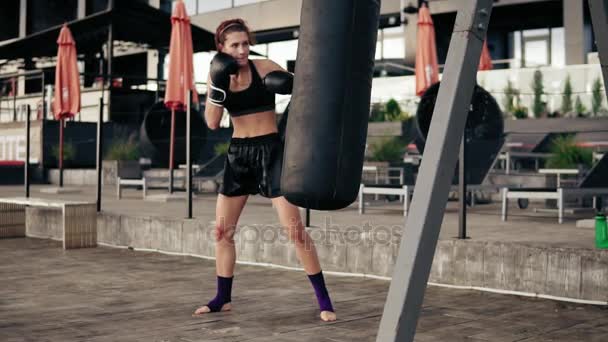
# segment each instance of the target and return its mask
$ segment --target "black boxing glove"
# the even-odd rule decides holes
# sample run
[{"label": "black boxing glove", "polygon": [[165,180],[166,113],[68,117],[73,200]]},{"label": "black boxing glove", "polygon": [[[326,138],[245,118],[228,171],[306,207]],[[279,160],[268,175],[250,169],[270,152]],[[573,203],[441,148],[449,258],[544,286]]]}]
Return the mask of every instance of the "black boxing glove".
[{"label": "black boxing glove", "polygon": [[238,72],[238,62],[231,56],[222,52],[218,52],[211,61],[209,74],[211,82],[208,97],[211,103],[221,107],[226,99],[230,84],[230,75],[236,75]]},{"label": "black boxing glove", "polygon": [[293,86],[293,75],[292,73],[280,70],[276,70],[269,73],[264,77],[263,82],[266,89],[271,92],[278,94],[291,94]]}]

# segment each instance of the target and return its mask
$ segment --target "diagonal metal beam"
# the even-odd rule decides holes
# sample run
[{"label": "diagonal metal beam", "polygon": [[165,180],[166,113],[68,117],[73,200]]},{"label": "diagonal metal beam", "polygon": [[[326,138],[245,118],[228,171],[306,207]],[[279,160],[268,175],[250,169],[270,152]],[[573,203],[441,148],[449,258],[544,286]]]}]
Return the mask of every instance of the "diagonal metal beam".
[{"label": "diagonal metal beam", "polygon": [[589,0],[589,6],[596,43],[604,81],[604,89],[608,98],[608,0]]},{"label": "diagonal metal beam", "polygon": [[448,53],[447,60],[430,127],[424,155],[415,189],[410,213],[407,217],[403,236],[376,341],[380,342],[413,341],[417,323],[433,259],[454,170],[456,165],[459,149],[476,80],[476,74],[481,53],[482,44],[488,26],[493,0],[464,0],[457,15]]}]

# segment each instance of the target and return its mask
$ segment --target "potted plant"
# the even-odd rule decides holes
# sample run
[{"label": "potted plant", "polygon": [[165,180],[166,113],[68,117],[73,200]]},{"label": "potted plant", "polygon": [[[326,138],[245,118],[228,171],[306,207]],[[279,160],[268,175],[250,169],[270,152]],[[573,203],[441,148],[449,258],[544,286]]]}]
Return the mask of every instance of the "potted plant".
[{"label": "potted plant", "polygon": [[592,112],[594,116],[598,116],[604,111],[605,111],[602,107],[603,98],[603,94],[602,83],[601,78],[597,77],[594,81],[592,88]]},{"label": "potted plant", "polygon": [[519,90],[513,87],[512,81],[508,79],[507,84],[503,90],[504,92],[504,97],[503,102],[504,112],[510,114],[514,114],[515,109],[519,107],[520,100],[519,98],[520,94]]},{"label": "potted plant", "polygon": [[573,136],[567,135],[569,136],[557,136],[552,142],[550,149],[551,156],[547,159],[546,166],[549,168],[564,169],[589,169],[592,164],[592,152],[590,149],[577,146]]},{"label": "potted plant", "polygon": [[[64,168],[70,166],[75,159],[76,155],[76,148],[74,144],[70,142],[63,142],[63,164]],[[55,145],[52,149],[52,154],[56,161],[57,159],[57,167],[59,167],[60,149],[59,145]]]},{"label": "potted plant", "polygon": [[228,153],[229,145],[230,147],[230,142],[221,142],[223,143],[219,143],[214,146],[214,151],[216,155],[216,156],[220,156],[224,155]]},{"label": "potted plant", "polygon": [[[590,169],[592,165],[592,152],[590,149],[577,146],[573,136],[571,135],[557,136],[552,142],[549,150],[552,155],[546,160],[546,167],[554,169],[575,169],[579,170],[579,177],[580,173]],[[555,200],[546,200],[545,202],[548,208],[555,208],[557,204]],[[552,187],[557,186],[555,177],[547,180],[547,186]]]},{"label": "potted plant", "polygon": [[540,118],[546,111],[546,105],[543,101],[542,98],[545,93],[544,91],[543,78],[543,73],[539,70],[534,71],[533,81],[531,87],[534,93],[533,100],[532,111],[534,115],[534,118]]},{"label": "potted plant", "polygon": [[134,137],[128,138],[130,139],[115,138],[107,150],[105,154],[103,166],[103,178],[104,184],[109,185],[116,184],[116,178],[118,177],[126,179],[140,179],[142,176],[142,171],[139,162],[140,154],[138,144],[134,141]]},{"label": "potted plant", "polygon": [[376,103],[372,104],[370,114],[368,126],[368,136],[375,137],[403,136],[408,133],[411,128],[411,116],[406,112],[402,110],[398,102],[394,99],[390,99],[387,103]]},{"label": "potted plant", "polygon": [[385,137],[374,140],[369,146],[368,157],[365,163],[366,166],[375,168],[374,172],[370,172],[364,173],[364,182],[366,181],[372,183],[376,182],[376,178],[381,183],[389,179],[389,172],[388,167],[394,166],[401,167],[404,152],[406,147],[401,138],[399,137]]},{"label": "potted plant", "polygon": [[518,106],[513,108],[513,115],[515,119],[524,119],[528,118],[528,110],[526,107],[522,106]]}]

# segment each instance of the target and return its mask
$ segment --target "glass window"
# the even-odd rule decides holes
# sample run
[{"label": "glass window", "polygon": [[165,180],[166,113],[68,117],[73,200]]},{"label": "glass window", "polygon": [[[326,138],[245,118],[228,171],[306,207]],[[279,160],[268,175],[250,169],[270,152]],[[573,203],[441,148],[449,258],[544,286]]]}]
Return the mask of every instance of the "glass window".
[{"label": "glass window", "polygon": [[[206,83],[209,71],[210,65],[211,60],[216,53],[204,52],[194,53],[193,58],[194,80],[195,82]],[[196,86],[199,88],[202,86],[198,85]]]},{"label": "glass window", "polygon": [[[187,14],[190,16],[197,14],[197,0],[183,0],[184,4],[185,5]],[[172,14],[176,6],[177,2],[177,1],[173,1],[172,6]],[[205,1],[203,0],[199,0],[199,2]]]},{"label": "glass window", "polygon": [[383,38],[382,32],[380,29],[378,32],[376,47],[375,54],[375,58],[376,60],[380,60],[384,57],[382,57],[383,50],[382,45],[383,47],[382,40],[382,36]]},{"label": "glass window", "polygon": [[386,35],[383,41],[382,47],[383,59],[394,58],[405,58],[405,49],[404,38],[403,36],[396,38],[386,38]]},{"label": "glass window", "polygon": [[524,30],[523,32],[523,36],[524,38],[539,37],[545,37],[549,35],[549,29],[547,28],[543,29],[538,29]]},{"label": "glass window", "polygon": [[262,2],[268,0],[234,0],[234,6],[240,6],[249,4]]},{"label": "glass window", "polygon": [[540,40],[529,40],[525,42],[524,50],[525,52],[525,65],[529,67],[540,66],[549,64],[549,49],[547,40],[542,39]]},{"label": "glass window", "polygon": [[522,32],[518,31],[513,33],[513,57],[514,61],[511,63],[510,67],[513,68],[517,68],[521,67],[522,63],[521,39],[521,33]]},{"label": "glass window", "polygon": [[[251,45],[250,50],[259,54],[263,56],[260,56],[266,58],[267,55],[268,57],[268,44],[257,44],[252,46]],[[256,56],[251,56],[254,57]]]},{"label": "glass window", "polygon": [[394,27],[389,27],[382,29],[385,36],[386,37],[391,36],[399,36],[399,37],[403,36],[404,32],[404,27],[402,26],[398,26]]},{"label": "glass window", "polygon": [[404,29],[402,25],[398,27],[391,27],[378,30],[378,34],[375,58],[376,60],[396,58],[405,58],[405,44]]},{"label": "glass window", "polygon": [[197,13],[202,13],[214,11],[229,8],[233,7],[232,6],[232,0],[198,0],[198,8]]},{"label": "glass window", "polygon": [[268,58],[274,61],[278,64],[287,70],[287,60],[296,60],[297,52],[298,40],[290,40],[288,41],[276,42],[268,44]]},{"label": "glass window", "polygon": [[552,65],[558,67],[565,65],[565,48],[564,27],[554,28],[551,31],[551,57]]}]

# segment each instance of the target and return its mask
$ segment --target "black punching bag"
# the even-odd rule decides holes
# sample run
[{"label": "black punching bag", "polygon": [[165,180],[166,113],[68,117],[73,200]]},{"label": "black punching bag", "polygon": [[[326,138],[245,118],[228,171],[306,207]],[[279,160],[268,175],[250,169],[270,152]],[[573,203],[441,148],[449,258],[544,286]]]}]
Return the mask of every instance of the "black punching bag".
[{"label": "black punching bag", "polygon": [[343,208],[355,201],[359,189],[366,140],[380,4],[380,0],[305,0],[302,6],[300,31],[293,89],[286,132],[281,186],[281,190],[289,202],[297,206],[320,210],[334,210]]}]

